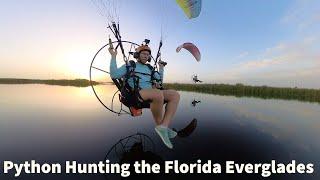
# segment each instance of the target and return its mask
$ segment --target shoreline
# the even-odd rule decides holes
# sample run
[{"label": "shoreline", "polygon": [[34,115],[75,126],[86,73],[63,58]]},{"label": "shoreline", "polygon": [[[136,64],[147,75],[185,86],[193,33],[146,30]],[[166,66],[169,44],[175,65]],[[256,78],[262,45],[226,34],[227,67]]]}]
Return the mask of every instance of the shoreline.
[{"label": "shoreline", "polygon": [[[86,87],[90,86],[90,81],[86,79],[72,79],[74,80],[66,79],[27,79],[9,78],[0,78],[0,84],[43,84],[50,85],[69,86],[82,87]],[[101,83],[95,82],[93,82],[93,85],[98,85]]]},{"label": "shoreline", "polygon": [[[169,83],[165,83],[164,86],[167,89],[173,89],[181,91],[185,91],[203,93],[208,94],[223,95],[239,97],[255,97],[265,99],[274,99],[295,100],[307,102],[313,102],[320,103],[320,89],[293,88],[285,87],[254,86],[239,84],[232,85],[228,84],[191,84]],[[66,86],[83,87],[87,87],[91,85],[89,80],[85,79],[72,79],[74,80],[66,79],[27,79],[5,78],[0,78],[0,84],[40,84],[53,85]],[[108,83],[95,82],[94,80],[93,85],[103,85]],[[109,83],[112,84],[112,82]]]},{"label": "shoreline", "polygon": [[307,102],[315,102],[320,104],[320,89],[314,89],[296,88],[280,87],[258,86],[254,86],[239,84],[234,85],[224,84],[180,84],[174,83],[176,84],[165,84],[165,88],[173,89],[183,91],[196,92],[200,93],[230,96],[241,97],[253,97],[265,99],[276,99],[291,100],[295,100]]}]

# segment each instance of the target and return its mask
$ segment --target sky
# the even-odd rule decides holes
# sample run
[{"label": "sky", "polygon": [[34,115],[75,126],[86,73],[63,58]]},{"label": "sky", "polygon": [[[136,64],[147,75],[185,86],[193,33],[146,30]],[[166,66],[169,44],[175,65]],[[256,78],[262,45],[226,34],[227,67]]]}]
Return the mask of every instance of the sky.
[{"label": "sky", "polygon": [[[167,62],[164,82],[172,82],[191,83],[191,76],[196,73],[200,79],[207,83],[223,83],[232,84],[241,83],[251,85],[264,85],[282,87],[320,88],[320,12],[320,0],[270,0],[266,1],[246,0],[202,0],[202,10],[199,17],[189,20],[174,0],[118,0],[117,7],[121,29],[122,39],[140,43],[146,38],[151,40],[150,46],[155,52],[162,33],[164,45],[162,51],[163,60]],[[0,1],[0,77],[15,78],[60,79],[89,78],[89,70],[91,61],[95,53],[106,43],[110,33],[106,28],[109,19],[103,15],[112,8],[99,9],[91,0],[57,0],[53,1],[43,0],[32,0],[24,1],[13,0],[9,1]],[[192,56],[187,51],[175,52],[176,47],[185,42],[192,42],[200,49],[202,57],[201,62],[196,62]],[[101,0],[108,3],[115,0]]]}]

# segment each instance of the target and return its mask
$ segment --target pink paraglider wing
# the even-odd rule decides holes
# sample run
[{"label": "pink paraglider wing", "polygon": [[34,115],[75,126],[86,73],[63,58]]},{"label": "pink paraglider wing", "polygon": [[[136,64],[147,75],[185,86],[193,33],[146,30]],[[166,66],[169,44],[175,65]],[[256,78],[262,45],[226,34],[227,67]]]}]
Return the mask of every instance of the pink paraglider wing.
[{"label": "pink paraglider wing", "polygon": [[183,48],[189,51],[195,58],[198,62],[201,60],[201,55],[199,49],[192,43],[188,43],[190,42],[186,43],[185,43],[181,45],[178,47],[177,47],[176,51],[177,53],[180,52],[181,49]]},{"label": "pink paraglider wing", "polygon": [[177,53],[180,52],[180,51],[183,47],[183,45],[181,45],[177,47],[176,50]]}]

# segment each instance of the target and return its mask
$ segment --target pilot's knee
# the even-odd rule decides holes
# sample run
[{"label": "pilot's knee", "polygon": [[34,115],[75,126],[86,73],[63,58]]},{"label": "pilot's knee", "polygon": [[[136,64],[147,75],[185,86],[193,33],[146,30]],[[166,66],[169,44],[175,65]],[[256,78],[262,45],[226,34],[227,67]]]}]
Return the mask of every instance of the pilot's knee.
[{"label": "pilot's knee", "polygon": [[158,90],[154,93],[154,100],[156,101],[163,102],[164,101],[164,97],[162,91]]},{"label": "pilot's knee", "polygon": [[178,102],[179,100],[180,102],[180,95],[177,91],[173,91],[173,100]]},{"label": "pilot's knee", "polygon": [[164,97],[162,91],[158,90],[159,89],[154,89],[152,95],[152,99],[151,97],[152,101],[163,102],[164,101]]}]

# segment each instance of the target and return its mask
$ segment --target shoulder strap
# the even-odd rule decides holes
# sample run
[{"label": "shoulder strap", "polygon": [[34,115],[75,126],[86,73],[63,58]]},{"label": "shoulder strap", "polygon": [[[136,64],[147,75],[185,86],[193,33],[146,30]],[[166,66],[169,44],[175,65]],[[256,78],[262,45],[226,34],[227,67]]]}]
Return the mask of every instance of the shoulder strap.
[{"label": "shoulder strap", "polygon": [[152,71],[154,71],[153,65],[152,67],[150,64],[146,64],[146,66]]},{"label": "shoulder strap", "polygon": [[136,67],[136,65],[135,61],[131,60],[129,62],[129,69],[130,67],[132,71],[134,71]]},{"label": "shoulder strap", "polygon": [[130,60],[128,65],[127,66],[127,75],[126,82],[124,83],[128,84],[128,82],[127,82],[130,77],[134,78],[133,79],[134,87],[134,91],[138,90],[139,88],[139,78],[134,74],[135,72],[136,65],[135,61],[131,60]]}]

